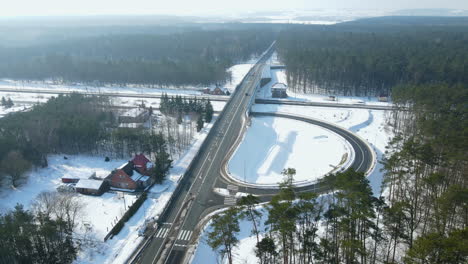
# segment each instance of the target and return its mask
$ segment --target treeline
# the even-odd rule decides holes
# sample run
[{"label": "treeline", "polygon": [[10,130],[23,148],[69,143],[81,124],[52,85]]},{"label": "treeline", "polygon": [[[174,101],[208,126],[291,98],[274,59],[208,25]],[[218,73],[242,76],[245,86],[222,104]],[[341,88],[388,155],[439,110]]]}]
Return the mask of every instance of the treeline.
[{"label": "treeline", "polygon": [[278,55],[287,67],[287,78],[290,88],[297,92],[365,96],[377,96],[381,94],[390,95],[393,87],[400,84],[429,84],[442,82],[450,84],[468,83],[468,31],[466,27],[450,26],[419,26],[409,27],[405,25],[365,25],[357,24],[322,27],[316,26],[296,26],[287,31],[282,32],[278,41]]},{"label": "treeline", "polygon": [[74,260],[80,247],[88,243],[86,236],[89,236],[90,230],[86,230],[82,238],[73,237],[77,228],[78,220],[78,216],[83,213],[83,204],[74,196],[67,194],[61,194],[54,192],[44,192],[39,195],[32,205],[30,210],[25,210],[22,205],[18,205],[12,210],[0,215],[0,262],[2,263],[72,263]]},{"label": "treeline", "polygon": [[163,94],[162,98],[161,96],[160,110],[163,114],[177,117],[177,122],[179,125],[182,121],[182,114],[194,114],[198,116],[198,131],[200,131],[200,121],[203,128],[203,122],[210,123],[213,117],[214,111],[213,107],[210,100],[205,98],[197,99],[196,97],[187,99],[177,95],[170,98],[167,94]]},{"label": "treeline", "polygon": [[[395,136],[388,147],[384,162],[385,169],[384,186],[389,206],[394,213],[391,223],[394,232],[389,245],[393,250],[392,259],[398,259],[394,251],[405,250],[411,259],[419,259],[426,263],[464,263],[455,257],[459,250],[463,250],[466,262],[467,249],[468,199],[467,168],[468,154],[468,87],[466,83],[457,85],[445,84],[419,85],[404,85],[394,88],[393,99],[398,108],[394,111],[391,123]],[[464,242],[464,246],[457,244]]]},{"label": "treeline", "polygon": [[[213,217],[207,239],[208,245],[219,254],[220,259],[227,259],[230,264],[236,259],[241,260],[243,256],[234,255],[234,249],[240,244],[237,236],[240,231],[239,221],[243,219],[251,223],[252,233],[256,238],[256,246],[252,249],[261,264],[292,263],[300,264],[317,263],[393,263],[436,263],[466,263],[468,256],[466,248],[468,228],[453,230],[443,237],[432,236],[418,240],[413,248],[405,252],[397,250],[393,245],[395,236],[400,241],[408,241],[409,237],[401,235],[407,224],[398,226],[394,223],[404,218],[402,213],[394,207],[386,204],[383,198],[377,198],[373,196],[369,183],[363,173],[359,173],[351,170],[326,177],[324,183],[330,187],[330,194],[320,197],[315,193],[296,193],[292,185],[295,169],[287,169],[283,173],[287,179],[280,185],[279,193],[263,206],[259,206],[260,198],[251,195],[243,197],[238,201],[238,205]],[[401,259],[396,259],[395,254],[403,254]]]},{"label": "treeline", "polygon": [[236,63],[250,59],[252,56],[260,54],[270,45],[274,38],[274,31],[267,29],[252,28],[235,30],[195,30],[178,33],[164,34],[125,34],[107,35],[63,41],[54,44],[32,45],[25,47],[0,47],[0,78],[6,78],[34,80],[52,79],[63,80],[69,82],[83,82],[87,83],[98,82],[121,84],[155,84],[160,86],[207,85],[218,83],[224,83],[230,76],[226,69]]},{"label": "treeline", "polygon": [[47,167],[47,154],[59,153],[70,154],[99,154],[117,157],[125,157],[140,152],[148,153],[157,162],[155,174],[162,179],[170,166],[171,160],[167,150],[167,140],[161,133],[152,133],[150,129],[118,128],[117,119],[111,109],[111,103],[106,97],[88,96],[77,94],[69,94],[51,98],[44,104],[36,105],[29,111],[13,113],[6,116],[0,120],[0,182],[16,186],[20,184],[26,171],[36,166]]},{"label": "treeline", "polygon": [[91,97],[75,94],[51,98],[46,104],[36,105],[29,111],[13,113],[0,119],[0,174],[3,180],[7,174],[12,177],[12,185],[17,186],[23,174],[33,166],[47,166],[46,155],[50,153],[74,153],[85,152],[95,148],[96,142],[106,137],[105,124],[113,122],[113,114],[106,109],[110,102],[105,97]]}]

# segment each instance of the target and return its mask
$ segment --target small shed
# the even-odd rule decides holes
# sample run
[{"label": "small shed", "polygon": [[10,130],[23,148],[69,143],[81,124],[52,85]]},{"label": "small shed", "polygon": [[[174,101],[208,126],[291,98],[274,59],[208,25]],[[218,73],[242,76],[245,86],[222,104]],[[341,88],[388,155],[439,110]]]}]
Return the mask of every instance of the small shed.
[{"label": "small shed", "polygon": [[202,91],[204,94],[217,95],[226,95],[227,89],[219,87],[215,87],[215,88],[210,87],[202,90]]},{"label": "small shed", "polygon": [[105,185],[104,181],[100,180],[88,179],[80,179],[76,185],[75,188],[77,192],[88,195],[101,195],[105,190]]},{"label": "small shed", "polygon": [[286,98],[287,96],[287,85],[283,83],[275,83],[271,88],[272,97],[275,98]]},{"label": "small shed", "polygon": [[63,183],[77,183],[80,179],[79,177],[75,176],[63,176],[61,179]]}]

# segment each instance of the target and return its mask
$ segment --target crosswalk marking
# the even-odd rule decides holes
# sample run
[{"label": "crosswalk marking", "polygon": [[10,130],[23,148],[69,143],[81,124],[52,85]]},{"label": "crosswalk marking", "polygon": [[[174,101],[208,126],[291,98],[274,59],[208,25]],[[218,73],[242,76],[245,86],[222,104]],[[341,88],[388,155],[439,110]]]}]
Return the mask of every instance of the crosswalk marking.
[{"label": "crosswalk marking", "polygon": [[169,230],[169,228],[162,228],[156,233],[156,237],[159,238],[164,238],[167,234]]},{"label": "crosswalk marking", "polygon": [[224,202],[225,205],[235,205],[236,203],[236,198],[232,197],[225,197]]},{"label": "crosswalk marking", "polygon": [[177,240],[189,240],[192,234],[192,231],[188,230],[181,230],[181,231],[178,236]]}]

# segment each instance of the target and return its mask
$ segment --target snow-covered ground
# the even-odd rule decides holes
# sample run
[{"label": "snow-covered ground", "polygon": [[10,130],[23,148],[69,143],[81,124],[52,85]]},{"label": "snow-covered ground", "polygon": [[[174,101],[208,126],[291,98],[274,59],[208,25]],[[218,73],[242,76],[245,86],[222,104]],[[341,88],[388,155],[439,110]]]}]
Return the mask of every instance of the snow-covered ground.
[{"label": "snow-covered ground", "polygon": [[[175,161],[165,182],[161,185],[155,185],[150,191],[149,197],[142,206],[138,212],[134,215],[117,236],[103,243],[103,238],[124,212],[124,199],[127,206],[131,204],[136,200],[136,196],[130,194],[114,193],[106,193],[97,197],[78,194],[80,200],[85,206],[80,220],[82,224],[86,223],[92,225],[94,244],[92,248],[85,248],[80,252],[76,263],[124,263],[128,257],[136,247],[142,238],[138,236],[138,229],[143,226],[145,219],[157,218],[172,194],[179,180],[196,154],[213,124],[206,125],[196,136],[191,146],[179,159]],[[49,167],[42,169],[37,169],[30,172],[27,182],[16,189],[0,189],[0,211],[13,209],[16,204],[20,203],[30,208],[37,195],[45,191],[55,191],[57,187],[61,185],[61,176],[74,176],[82,178],[87,178],[96,171],[98,175],[105,175],[128,160],[112,160],[106,163],[103,157],[76,155],[67,156],[66,160],[60,155],[53,155],[48,157]],[[84,228],[80,227],[78,234],[84,233]]]},{"label": "snow-covered ground", "polygon": [[[290,90],[287,91],[288,97],[284,99],[272,98],[271,89],[272,86],[277,83],[283,83],[287,85],[286,70],[282,69],[271,69],[271,76],[272,80],[258,91],[257,98],[267,99],[288,100],[307,102],[316,102],[334,104],[350,104],[371,105],[390,106],[392,102],[379,102],[377,97],[368,97],[346,96],[336,96],[335,101],[329,100],[329,95],[310,94],[296,93]],[[273,64],[278,63],[277,61],[272,61]]]},{"label": "snow-covered ground", "polygon": [[[29,107],[36,103],[44,103],[52,97],[57,97],[58,94],[29,93],[12,92],[8,92],[0,91],[0,98],[3,96],[7,98],[11,98],[16,105],[21,106],[25,106]],[[111,99],[116,106],[122,106],[126,107],[133,106],[138,106],[142,104],[142,103],[149,107],[150,105],[154,108],[159,108],[160,104],[160,98],[143,98],[121,97],[111,97]],[[226,102],[220,101],[211,101],[214,111],[222,111]],[[5,109],[10,112],[22,110],[24,107],[23,108]],[[0,107],[0,117],[2,114],[4,108]]]},{"label": "snow-covered ground", "polygon": [[[3,79],[0,82],[0,88],[17,89],[38,89],[54,90],[62,92],[72,92],[115,93],[151,95],[160,95],[166,92],[169,96],[176,95],[189,95],[198,96],[202,95],[201,89],[206,87],[192,87],[184,89],[178,89],[174,86],[173,89],[165,88],[151,88],[147,86],[138,86],[134,85],[122,86],[113,85],[101,86],[93,86],[81,84],[55,84],[52,82],[25,82],[13,80]],[[0,97],[11,98],[16,106],[8,109],[0,108],[0,118],[8,113],[22,110],[26,107],[27,108],[36,103],[44,103],[52,97],[57,97],[59,94],[31,93],[25,93],[10,91],[0,91]],[[235,65],[228,69],[232,76],[226,83],[224,87],[232,93],[248,72],[254,65],[254,63],[247,63]],[[151,106],[158,109],[160,104],[160,99],[156,98],[147,98],[117,97],[112,97],[114,104],[118,106],[137,106],[143,103],[147,106]],[[222,111],[226,103],[222,101],[211,101],[214,111]]]},{"label": "snow-covered ground", "polygon": [[[149,192],[148,198],[137,212],[125,225],[119,234],[106,242],[102,242],[104,237],[115,222],[124,213],[123,196],[119,193],[106,193],[98,197],[94,197],[78,194],[80,199],[85,205],[86,215],[83,215],[81,221],[92,226],[94,243],[88,247],[81,250],[75,263],[83,264],[100,263],[124,263],[142,240],[137,231],[144,226],[145,220],[157,218],[169,200],[180,179],[197,153],[213,124],[216,119],[216,115],[211,124],[207,124],[200,133],[196,134],[194,140],[185,153],[175,160],[166,181],[160,185],[155,185]],[[0,191],[0,210],[12,209],[19,202],[29,208],[38,194],[44,191],[54,191],[61,183],[61,176],[70,175],[88,178],[94,171],[109,172],[122,164],[126,160],[116,160],[109,162],[104,162],[104,158],[84,156],[69,156],[66,161],[61,155],[49,156],[49,167],[44,169],[38,169],[30,173],[27,183],[14,190],[6,189]],[[190,90],[173,90],[147,89],[138,87],[89,87],[77,85],[67,86],[50,84],[44,87],[44,83],[26,84],[5,80],[0,83],[0,87],[6,87],[19,88],[24,87],[64,89],[76,91],[85,91],[91,89],[110,92],[141,93],[143,89],[146,94],[149,90],[154,93],[183,94],[199,95],[200,91]],[[17,106],[9,110],[0,109],[0,117],[8,112],[19,111],[25,109],[21,101],[34,102],[45,102],[54,94],[0,92],[0,96],[4,96],[13,100]],[[254,64],[242,64],[234,66],[230,69],[233,79],[225,85],[227,89],[233,91]],[[142,103],[141,99],[135,98],[114,98],[116,105],[137,105]],[[147,99],[143,100],[146,105],[159,106],[159,99]],[[225,102],[212,102],[215,111],[220,111],[224,108]],[[136,196],[127,194],[124,201],[129,205],[134,202]]]},{"label": "snow-covered ground", "polygon": [[[253,111],[264,112],[280,112],[300,115],[323,120],[337,125],[350,130],[365,139],[370,143],[377,155],[379,162],[392,135],[391,130],[386,124],[386,119],[389,112],[381,110],[373,110],[346,108],[313,107],[307,106],[268,105],[254,105]],[[234,249],[234,263],[239,264],[253,264],[258,262],[254,251],[256,239],[251,233],[252,225],[249,221],[240,221],[240,227],[241,231],[237,237],[239,240],[239,246]],[[194,254],[192,264],[213,263],[228,263],[226,262],[217,262],[218,255],[206,244],[207,232],[211,227],[207,225],[206,230],[202,233],[201,238]],[[381,164],[377,163],[375,168],[368,178],[373,191],[376,196],[380,195],[380,188],[382,180]],[[257,151],[245,157],[247,160],[251,160],[256,156],[260,156]],[[227,192],[227,190],[217,190],[222,194]],[[264,215],[261,224],[266,221],[266,215]],[[323,227],[319,225],[319,233],[323,231]],[[257,137],[257,140],[262,140],[263,134],[262,137]]]},{"label": "snow-covered ground", "polygon": [[[173,87],[155,87],[147,85],[132,85],[130,84],[125,86],[119,85],[93,85],[77,83],[71,84],[63,84],[52,81],[24,81],[5,79],[0,79],[0,88],[19,89],[39,89],[54,90],[72,92],[74,91],[79,92],[104,93],[116,93],[160,95],[166,93],[169,95],[202,95],[202,90],[208,86],[195,86]],[[224,87],[232,91],[243,78],[253,65],[249,63],[250,64],[238,64],[231,67],[227,70],[232,76],[231,80],[227,81]]]},{"label": "snow-covered ground", "polygon": [[276,184],[283,181],[282,170],[289,167],[295,168],[297,173],[294,179],[296,183],[316,180],[343,164],[350,156],[346,142],[342,137],[329,130],[304,122],[284,118],[268,117],[257,117],[252,119],[251,125],[248,129],[244,138],[229,163],[229,170],[232,176],[242,181],[258,184]]},{"label": "snow-covered ground", "polygon": [[256,63],[248,63],[246,64],[241,64],[235,65],[228,69],[228,72],[232,73],[231,74],[231,80],[227,82],[224,86],[227,89],[232,93],[235,89],[237,85],[241,82],[244,77],[248,72],[255,64]]},{"label": "snow-covered ground", "polygon": [[[292,114],[296,114],[326,121],[338,125],[355,133],[368,141],[376,153],[379,162],[392,135],[391,130],[387,125],[386,120],[390,112],[382,110],[374,110],[347,108],[314,107],[308,106],[276,105],[263,105],[259,104],[253,106],[253,111],[264,112],[280,112]],[[380,195],[380,187],[382,179],[381,164],[377,162],[373,171],[368,177],[375,195]]]},{"label": "snow-covered ground", "polygon": [[2,106],[0,106],[0,118],[4,116],[9,113],[21,111],[26,110],[30,107],[30,105],[20,104],[16,104],[15,106],[8,108],[6,108]]},{"label": "snow-covered ground", "polygon": [[[101,176],[107,176],[114,169],[122,165],[127,160],[112,160],[109,162],[105,162],[103,157],[98,157],[78,155],[67,156],[65,160],[63,155],[50,155],[48,159],[49,166],[46,168],[33,170],[29,173],[26,183],[15,189],[4,189],[0,191],[0,200],[1,204],[0,211],[13,209],[16,204],[22,204],[29,209],[34,202],[36,196],[43,192],[54,192],[58,186],[62,185],[61,178],[64,176],[87,179],[94,173]],[[136,199],[136,195],[124,195],[116,193],[106,193],[99,197],[76,194],[83,205],[83,213],[80,217],[80,223],[87,223],[92,227],[95,238],[102,241],[104,237],[110,229],[115,223],[115,217],[119,218],[125,213],[124,198],[126,205],[132,204]],[[83,225],[79,225],[78,233],[83,232]]]}]

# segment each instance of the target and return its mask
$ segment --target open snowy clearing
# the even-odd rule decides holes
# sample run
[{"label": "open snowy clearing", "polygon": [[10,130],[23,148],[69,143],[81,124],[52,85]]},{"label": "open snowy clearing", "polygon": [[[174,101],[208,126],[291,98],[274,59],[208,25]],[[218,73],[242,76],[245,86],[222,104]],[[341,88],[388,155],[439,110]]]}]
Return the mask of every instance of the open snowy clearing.
[{"label": "open snowy clearing", "polygon": [[282,170],[289,167],[295,168],[297,173],[294,179],[295,183],[316,180],[338,167],[347,160],[349,155],[345,140],[338,135],[324,128],[303,122],[284,118],[266,117],[252,118],[252,124],[248,129],[244,138],[229,163],[229,170],[232,176],[242,181],[258,184],[276,184],[283,181]]},{"label": "open snowy clearing", "polygon": [[372,187],[375,196],[380,195],[380,189],[383,172],[381,172],[382,166],[378,161],[382,161],[382,156],[388,143],[393,135],[390,128],[387,124],[387,118],[391,111],[359,109],[351,108],[339,108],[319,107],[303,106],[281,105],[266,105],[258,104],[253,106],[253,111],[262,112],[279,112],[291,114],[295,114],[313,118],[329,122],[349,130],[360,136],[364,139],[368,141],[373,148],[377,156],[377,161],[374,169],[368,177]]},{"label": "open snowy clearing", "polygon": [[[53,81],[25,81],[5,79],[0,79],[0,88],[20,89],[41,89],[65,91],[70,92],[74,91],[79,92],[110,93],[144,94],[159,95],[166,93],[169,95],[202,95],[202,89],[209,87],[207,86],[200,85],[198,86],[189,86],[177,87],[173,86],[165,87],[154,87],[147,85],[132,85],[130,84],[125,86],[121,85],[93,85],[77,83],[75,84],[60,84]],[[227,71],[231,73],[231,79],[225,83],[224,88],[233,91],[254,64],[238,64],[229,68]]]}]

